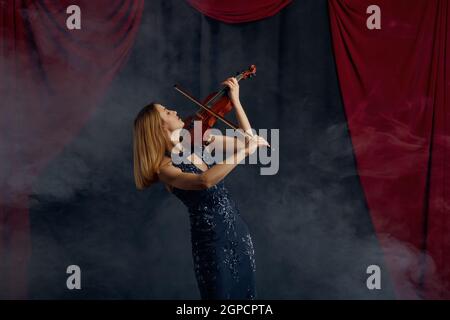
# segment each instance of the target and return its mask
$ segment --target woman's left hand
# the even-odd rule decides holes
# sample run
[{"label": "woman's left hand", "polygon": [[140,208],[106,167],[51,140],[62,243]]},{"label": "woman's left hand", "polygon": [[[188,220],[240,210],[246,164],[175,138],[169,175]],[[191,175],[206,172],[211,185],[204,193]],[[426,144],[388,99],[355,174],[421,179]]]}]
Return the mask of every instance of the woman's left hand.
[{"label": "woman's left hand", "polygon": [[229,89],[228,95],[233,105],[237,105],[235,104],[239,103],[239,84],[236,78],[232,77],[227,79],[221,84],[227,86]]}]

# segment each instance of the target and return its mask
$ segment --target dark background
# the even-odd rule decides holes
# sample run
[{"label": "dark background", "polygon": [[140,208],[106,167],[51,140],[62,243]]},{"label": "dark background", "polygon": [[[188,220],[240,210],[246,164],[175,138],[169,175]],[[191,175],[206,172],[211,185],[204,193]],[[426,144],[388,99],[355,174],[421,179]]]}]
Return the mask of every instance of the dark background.
[{"label": "dark background", "polygon": [[[221,81],[254,63],[257,67],[257,77],[241,82],[241,99],[254,128],[280,128],[280,170],[276,176],[260,176],[258,165],[239,166],[225,180],[249,226],[255,245],[257,268],[257,290],[261,299],[352,299],[394,298],[355,168],[355,162],[339,90],[332,50],[326,0],[298,0],[275,16],[262,21],[237,25],[227,25],[204,17],[183,1],[147,1],[139,35],[129,60],[95,114],[79,134],[48,167],[35,183],[31,203],[32,253],[30,267],[30,298],[100,299],[199,299],[191,256],[188,213],[181,203],[158,184],[142,192],[135,189],[132,162],[132,122],[138,111],[149,102],[155,100],[186,115],[195,111],[195,107],[171,87],[178,82],[200,99],[218,88]],[[80,265],[82,272],[82,290],[69,291],[66,287],[66,267],[72,264]],[[366,286],[366,267],[377,263],[382,269],[382,290],[369,291]]]}]

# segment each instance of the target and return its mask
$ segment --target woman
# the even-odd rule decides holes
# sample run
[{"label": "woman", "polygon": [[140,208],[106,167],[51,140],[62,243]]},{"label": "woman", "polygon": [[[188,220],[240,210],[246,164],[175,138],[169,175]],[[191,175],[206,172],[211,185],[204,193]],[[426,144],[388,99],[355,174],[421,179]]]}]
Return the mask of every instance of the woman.
[{"label": "woman", "polygon": [[178,139],[175,133],[185,125],[174,110],[170,110],[159,104],[151,104],[143,108],[136,117],[134,124],[134,172],[137,189],[143,189],[155,182],[160,181],[187,206],[190,216],[192,249],[196,278],[202,299],[256,299],[255,278],[255,261],[253,243],[246,224],[241,217],[222,180],[247,156],[255,152],[258,147],[269,145],[263,138],[251,134],[251,126],[239,99],[239,85],[235,78],[230,78],[221,83],[229,87],[229,96],[232,103],[241,129],[251,137],[243,145],[236,147],[232,138],[224,136],[213,136],[209,146],[234,147],[232,158],[211,166],[206,164],[198,155],[192,154],[188,163],[174,164],[169,156],[173,148],[178,145]]}]

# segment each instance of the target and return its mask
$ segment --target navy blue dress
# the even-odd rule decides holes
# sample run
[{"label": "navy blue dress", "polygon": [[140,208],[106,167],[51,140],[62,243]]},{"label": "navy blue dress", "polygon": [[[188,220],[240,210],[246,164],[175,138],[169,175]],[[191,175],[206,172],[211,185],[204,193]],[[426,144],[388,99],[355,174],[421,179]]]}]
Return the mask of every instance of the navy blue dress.
[{"label": "navy blue dress", "polygon": [[[190,220],[192,250],[195,274],[202,299],[256,299],[255,276],[255,255],[251,237],[248,229],[228,191],[225,187],[223,181],[206,190],[184,190],[173,188],[173,192],[188,208]],[[185,172],[200,174],[201,170],[191,163],[172,164]]]}]

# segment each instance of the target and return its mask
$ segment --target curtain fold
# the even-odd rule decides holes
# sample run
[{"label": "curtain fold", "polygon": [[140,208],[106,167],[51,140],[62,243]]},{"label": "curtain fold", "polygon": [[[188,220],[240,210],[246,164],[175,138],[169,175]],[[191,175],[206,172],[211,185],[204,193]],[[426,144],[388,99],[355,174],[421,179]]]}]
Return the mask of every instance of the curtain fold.
[{"label": "curtain fold", "polygon": [[263,19],[272,16],[276,14],[291,2],[291,0],[248,0],[244,1],[234,0],[223,1],[219,0],[187,0],[188,3],[203,14],[211,18],[228,23],[240,23],[253,21]]},{"label": "curtain fold", "polygon": [[450,167],[449,160],[450,140],[448,91],[450,93],[449,70],[449,50],[448,20],[450,16],[448,0],[389,1],[381,0],[376,3],[381,8],[381,30],[369,30],[366,26],[366,21],[371,14],[365,12],[373,1],[361,0],[331,0],[329,4],[332,37],[339,80],[359,174],[373,222],[380,242],[383,248],[387,264],[399,298],[450,298],[450,198],[449,189]]},{"label": "curtain fold", "polygon": [[[71,140],[87,121],[113,79],[124,63],[133,45],[140,23],[144,4],[144,0],[63,0],[59,1],[45,0],[0,0],[0,93],[1,97],[0,120],[0,161],[1,165],[0,181],[0,294],[6,298],[26,298],[26,274],[27,262],[30,251],[28,217],[28,196],[33,180],[51,159]],[[71,5],[78,5],[81,10],[81,30],[69,30],[65,24],[69,15],[65,10]]]}]

